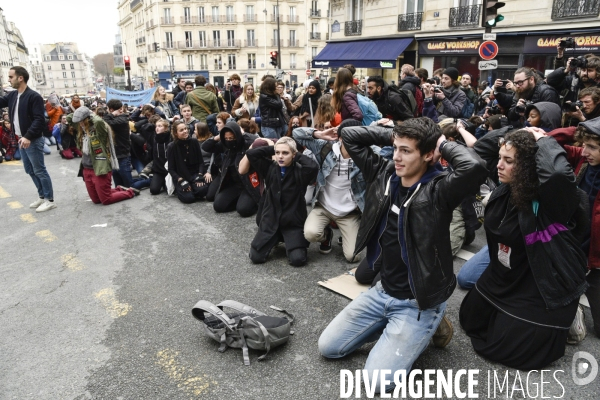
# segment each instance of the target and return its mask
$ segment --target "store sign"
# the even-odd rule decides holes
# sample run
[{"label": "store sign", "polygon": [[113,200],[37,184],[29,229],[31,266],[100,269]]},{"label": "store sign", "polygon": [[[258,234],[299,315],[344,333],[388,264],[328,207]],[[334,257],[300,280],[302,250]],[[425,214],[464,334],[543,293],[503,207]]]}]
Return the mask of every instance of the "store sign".
[{"label": "store sign", "polygon": [[490,70],[497,69],[498,67],[498,61],[496,60],[491,60],[487,61],[479,61],[479,65],[478,66],[479,70],[483,71],[484,70]]},{"label": "store sign", "polygon": [[380,61],[380,67],[383,68],[394,68],[394,64],[392,62]]},{"label": "store sign", "polygon": [[589,35],[587,36],[541,36],[529,36],[525,38],[523,53],[528,54],[556,54],[558,44],[563,40],[571,37],[575,39],[576,48],[570,49],[565,49],[567,57],[571,51],[579,54],[583,54],[591,52],[598,52],[600,49],[600,35]]},{"label": "store sign", "polygon": [[477,54],[482,40],[472,40],[460,41],[454,40],[452,41],[423,41],[419,42],[419,55],[448,55]]},{"label": "store sign", "polygon": [[337,20],[332,24],[331,28],[331,32],[334,33],[340,32],[340,24]]}]

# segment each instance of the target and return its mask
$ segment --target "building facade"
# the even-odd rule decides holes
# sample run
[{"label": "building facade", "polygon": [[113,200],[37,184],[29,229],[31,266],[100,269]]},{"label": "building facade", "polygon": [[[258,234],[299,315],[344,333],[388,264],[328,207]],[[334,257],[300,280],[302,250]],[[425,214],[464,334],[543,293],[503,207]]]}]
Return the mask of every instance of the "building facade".
[{"label": "building facade", "polygon": [[[7,89],[10,85],[8,81],[8,72],[12,66],[21,66],[27,69],[30,74],[32,74],[32,67],[29,58],[29,52],[21,33],[14,23],[7,20],[3,13],[3,10],[0,8],[0,85],[2,89]],[[32,89],[36,90],[36,83],[34,79],[29,85]]]},{"label": "building facade", "polygon": [[40,46],[44,79],[44,83],[38,85],[38,90],[43,97],[55,92],[60,95],[74,94],[76,93],[82,95],[93,89],[93,73],[91,60],[84,54],[79,51],[76,43],[70,42],[61,42],[53,44],[44,44]]},{"label": "building facade", "polygon": [[[284,82],[303,82],[306,78],[306,71],[312,59],[325,46],[327,27],[328,2],[324,0],[307,2],[299,0],[240,1],[146,0],[122,0],[118,6],[120,17],[119,25],[123,49],[123,53],[131,57],[131,77],[145,81],[159,80],[163,86],[169,86],[171,77],[192,78],[200,73],[218,87],[224,87],[227,78],[234,73],[240,74],[243,82],[258,82],[265,73],[276,74],[276,68],[270,64],[270,52],[279,50]],[[279,18],[279,30],[276,24]]]},{"label": "building facade", "polygon": [[[469,72],[475,76],[480,75],[478,68],[479,57],[478,52],[484,30],[481,26],[482,12],[482,0],[331,0],[331,15],[329,22],[331,42],[313,61],[313,68],[339,67],[343,57],[334,47],[355,47],[373,48],[368,42],[385,38],[391,41],[375,55],[365,54],[353,54],[360,75],[382,75],[388,81],[397,80],[400,66],[406,63],[426,68],[431,72],[437,68],[456,67],[461,73]],[[600,53],[600,0],[540,0],[535,2],[517,1],[507,1],[499,11],[505,18],[492,31],[497,34],[498,54],[498,69],[480,74],[483,79],[510,78],[519,66],[530,66],[542,71],[552,69],[557,45],[561,38],[575,37],[577,46],[566,54]],[[380,66],[374,67],[365,61],[380,61]]]}]

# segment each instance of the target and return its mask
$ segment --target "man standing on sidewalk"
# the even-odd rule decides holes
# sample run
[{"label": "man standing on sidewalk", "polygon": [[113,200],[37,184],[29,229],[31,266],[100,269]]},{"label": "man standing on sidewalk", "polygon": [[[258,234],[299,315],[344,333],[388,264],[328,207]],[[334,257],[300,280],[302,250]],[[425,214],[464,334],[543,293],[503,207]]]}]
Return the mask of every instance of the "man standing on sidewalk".
[{"label": "man standing on sidewalk", "polygon": [[0,98],[0,108],[9,107],[9,116],[15,133],[20,137],[19,142],[23,164],[26,172],[30,175],[38,191],[39,199],[30,204],[30,208],[35,208],[37,212],[44,212],[56,207],[53,196],[53,191],[51,179],[45,167],[43,150],[44,144],[43,131],[45,122],[44,113],[44,103],[41,96],[27,86],[29,75],[25,67],[15,66],[9,70],[9,82],[15,90]]}]

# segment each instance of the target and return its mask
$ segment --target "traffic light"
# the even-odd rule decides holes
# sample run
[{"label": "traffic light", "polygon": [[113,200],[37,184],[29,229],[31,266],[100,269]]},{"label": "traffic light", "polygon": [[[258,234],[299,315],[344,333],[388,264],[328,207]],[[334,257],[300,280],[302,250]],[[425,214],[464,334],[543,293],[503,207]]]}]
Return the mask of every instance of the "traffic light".
[{"label": "traffic light", "polygon": [[506,3],[493,0],[484,0],[484,5],[482,23],[482,27],[486,28],[490,28],[495,27],[497,22],[504,20],[504,16],[498,13],[498,9],[504,7]]},{"label": "traffic light", "polygon": [[160,51],[160,47],[158,42],[155,42],[153,43],[154,47],[154,51],[156,52]]},{"label": "traffic light", "polygon": [[271,59],[270,64],[276,67],[278,64],[278,53],[277,51],[274,51],[270,52]]},{"label": "traffic light", "polygon": [[128,56],[124,56],[124,60],[125,70],[131,70],[130,61],[130,57]]}]

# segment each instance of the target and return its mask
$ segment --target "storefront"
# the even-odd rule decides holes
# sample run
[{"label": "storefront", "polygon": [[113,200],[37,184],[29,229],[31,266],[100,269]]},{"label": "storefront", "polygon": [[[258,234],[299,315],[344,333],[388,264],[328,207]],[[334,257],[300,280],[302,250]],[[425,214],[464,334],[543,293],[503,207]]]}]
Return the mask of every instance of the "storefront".
[{"label": "storefront", "polygon": [[523,47],[524,61],[523,65],[529,66],[541,71],[554,70],[554,60],[557,54],[557,47],[561,40],[569,38],[573,38],[575,43],[575,47],[566,49],[564,54],[566,58],[579,56],[591,53],[596,55],[600,55],[600,33],[595,34],[577,35],[568,36],[566,35],[560,36],[549,35],[543,36],[529,36],[525,38]]}]

